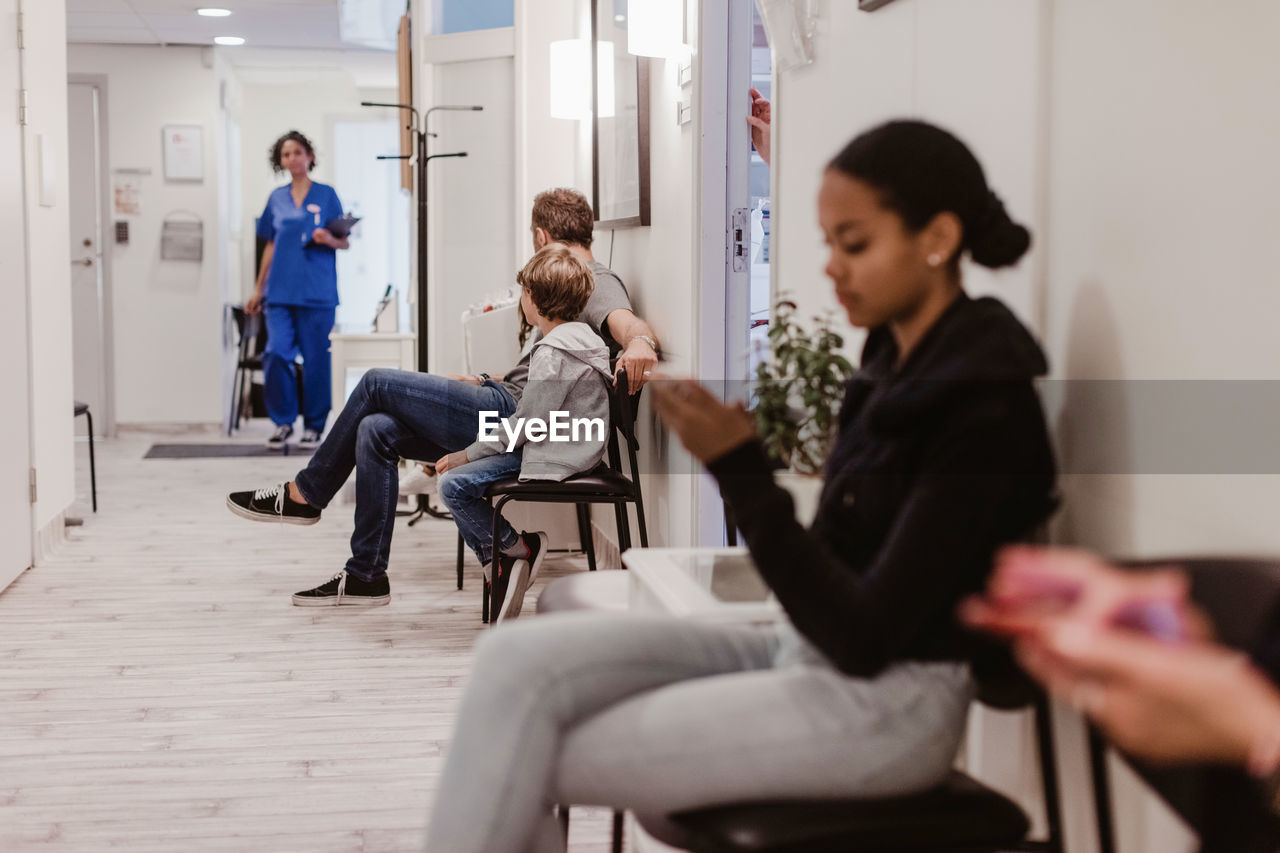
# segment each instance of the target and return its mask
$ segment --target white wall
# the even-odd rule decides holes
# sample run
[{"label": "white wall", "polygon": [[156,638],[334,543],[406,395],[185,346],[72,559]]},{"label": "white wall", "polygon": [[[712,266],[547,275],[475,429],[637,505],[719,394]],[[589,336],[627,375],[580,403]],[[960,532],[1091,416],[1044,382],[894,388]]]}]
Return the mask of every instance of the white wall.
[{"label": "white wall", "polygon": [[[1275,554],[1280,548],[1274,509],[1280,502],[1280,479],[1273,472],[1276,408],[1253,387],[1215,380],[1280,378],[1280,342],[1274,328],[1280,297],[1271,250],[1280,220],[1280,175],[1272,143],[1280,132],[1280,118],[1271,108],[1280,78],[1271,36],[1280,26],[1280,7],[1263,0],[1204,5],[1185,0],[1075,0],[1054,5],[1047,325],[1045,332],[1058,378],[1129,380],[1103,399],[1081,384],[1066,389],[1056,423],[1062,463],[1069,472],[1091,463],[1107,475],[1064,477],[1067,500],[1057,536],[1115,553],[1149,556],[1194,552]],[[1130,785],[1118,793],[1127,818],[1120,821],[1122,851],[1190,850],[1184,836],[1154,808],[1137,800]],[[1172,474],[1172,463],[1197,464],[1227,447],[1257,464],[1257,474],[1209,465],[1206,474]],[[1155,387],[1172,389],[1185,406],[1185,419],[1153,411],[1141,401]],[[1154,448],[1197,437],[1207,440],[1201,450],[1154,452]],[[1133,380],[1211,380],[1141,385]]]},{"label": "white wall", "polygon": [[[816,214],[816,197],[824,165],[856,134],[891,118],[920,117],[946,127],[968,143],[985,167],[989,180],[1016,219],[1028,225],[1039,239],[1017,268],[996,273],[968,264],[963,271],[969,292],[996,294],[1035,328],[1039,325],[1037,306],[1042,279],[1044,179],[1045,167],[1040,116],[1046,57],[1042,28],[1049,3],[1039,0],[900,0],[872,14],[859,11],[854,3],[832,2],[822,11],[813,64],[777,74],[774,92],[774,192],[771,239],[774,250],[774,288],[795,293],[804,313],[839,310],[822,270],[825,261]],[[852,333],[847,347],[856,354],[862,335]]]},{"label": "white wall", "polygon": [[[220,228],[217,167],[218,89],[211,51],[195,47],[159,47],[74,44],[68,47],[67,66],[72,73],[106,75],[108,111],[105,118],[110,161],[103,167],[151,170],[142,180],[142,215],[115,217],[130,222],[130,244],[121,247],[110,240],[115,415],[118,423],[216,423],[222,419]],[[164,180],[161,138],[165,124],[195,124],[204,128],[204,181],[177,183]],[[204,222],[204,259],[200,263],[160,260],[161,225],[167,213],[190,210]],[[59,251],[66,254],[65,240]]]},{"label": "white wall", "polygon": [[[24,26],[23,83],[28,93],[28,123],[24,133],[27,197],[27,266],[29,290],[32,448],[40,488],[33,519],[37,532],[59,522],[59,515],[74,501],[74,475],[70,268],[68,261],[69,241],[67,143],[67,72],[64,3],[23,3]],[[52,184],[51,206],[42,203],[40,168],[46,157],[51,160]],[[40,138],[44,137],[47,147],[41,153]]]}]

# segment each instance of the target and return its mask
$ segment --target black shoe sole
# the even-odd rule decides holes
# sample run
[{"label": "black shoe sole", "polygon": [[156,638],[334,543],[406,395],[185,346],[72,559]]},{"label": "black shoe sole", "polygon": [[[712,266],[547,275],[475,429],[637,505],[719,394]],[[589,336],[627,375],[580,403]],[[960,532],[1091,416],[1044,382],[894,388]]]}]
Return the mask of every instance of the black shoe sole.
[{"label": "black shoe sole", "polygon": [[314,525],[320,520],[319,516],[308,518],[284,516],[256,512],[245,508],[235,503],[228,497],[226,501],[227,507],[236,515],[247,520],[271,523],[282,523],[300,525]]}]

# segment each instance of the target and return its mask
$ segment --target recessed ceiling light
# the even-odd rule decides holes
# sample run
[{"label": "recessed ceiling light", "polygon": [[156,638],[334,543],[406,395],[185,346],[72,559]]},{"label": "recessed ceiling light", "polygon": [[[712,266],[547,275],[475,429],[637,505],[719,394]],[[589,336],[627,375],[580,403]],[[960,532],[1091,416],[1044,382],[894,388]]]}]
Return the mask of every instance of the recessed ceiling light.
[{"label": "recessed ceiling light", "polygon": [[215,44],[229,46],[237,46],[245,44],[245,39],[241,37],[231,36],[218,36],[214,38]]},{"label": "recessed ceiling light", "polygon": [[615,22],[622,23],[626,21],[626,16],[623,14],[615,14]]},{"label": "recessed ceiling light", "polygon": [[226,17],[232,14],[231,10],[222,8],[208,7],[196,9],[196,13],[201,16],[212,17]]}]

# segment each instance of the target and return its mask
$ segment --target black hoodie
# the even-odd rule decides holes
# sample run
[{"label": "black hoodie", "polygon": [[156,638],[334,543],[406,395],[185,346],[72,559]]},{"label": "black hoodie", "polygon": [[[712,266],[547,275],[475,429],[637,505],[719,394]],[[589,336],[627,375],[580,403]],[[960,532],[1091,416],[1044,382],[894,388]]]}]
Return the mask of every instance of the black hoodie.
[{"label": "black hoodie", "polygon": [[1055,469],[1043,414],[1032,380],[1048,371],[1045,358],[1031,335],[1002,303],[990,298],[972,300],[962,294],[937,320],[898,370],[896,343],[887,327],[872,329],[865,343],[860,369],[847,386],[817,516],[808,532],[796,521],[791,496],[772,482],[771,466],[759,441],[744,444],[709,465],[741,528],[753,558],[798,630],[844,673],[867,677],[900,660],[971,661],[981,670],[985,657],[1003,653],[958,626],[955,610],[960,599],[983,588],[999,545],[1024,539],[1053,512]]}]

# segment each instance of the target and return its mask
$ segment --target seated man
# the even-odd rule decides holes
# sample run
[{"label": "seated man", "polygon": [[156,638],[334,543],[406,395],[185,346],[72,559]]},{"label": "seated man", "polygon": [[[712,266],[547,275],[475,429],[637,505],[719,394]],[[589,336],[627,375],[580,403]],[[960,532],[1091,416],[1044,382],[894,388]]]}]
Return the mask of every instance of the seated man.
[{"label": "seated man", "polygon": [[[528,379],[514,415],[503,428],[480,438],[466,448],[449,454],[436,461],[441,498],[451,511],[461,533],[490,577],[494,509],[484,494],[489,485],[518,471],[520,480],[562,480],[595,467],[603,456],[609,423],[609,360],[605,342],[584,323],[571,321],[580,314],[592,291],[592,272],[562,244],[552,243],[537,252],[518,276],[523,314],[541,334],[531,350]],[[518,535],[507,521],[498,516],[497,583],[501,604],[496,621],[518,617],[525,593],[536,576],[548,545],[546,533]],[[520,425],[538,419],[544,424],[555,424],[560,417],[561,435],[520,430]]]},{"label": "seated man", "polygon": [[[518,364],[503,377],[448,377],[397,370],[372,370],[364,375],[311,460],[292,482],[228,495],[227,506],[233,513],[252,520],[313,525],[354,469],[358,470],[355,522],[351,543],[352,554],[344,569],[326,583],[293,595],[295,605],[379,605],[389,602],[389,585],[386,575],[397,500],[397,472],[400,458],[435,459],[466,447],[476,440],[479,411],[496,411],[501,418],[513,415],[528,376],[531,350],[526,350]],[[533,204],[531,229],[535,251],[552,242],[560,242],[594,274],[594,290],[578,318],[604,340],[627,375],[633,392],[646,382],[658,355],[652,329],[633,313],[622,281],[591,255],[593,213],[587,200],[574,190],[558,189],[539,193]]]}]

